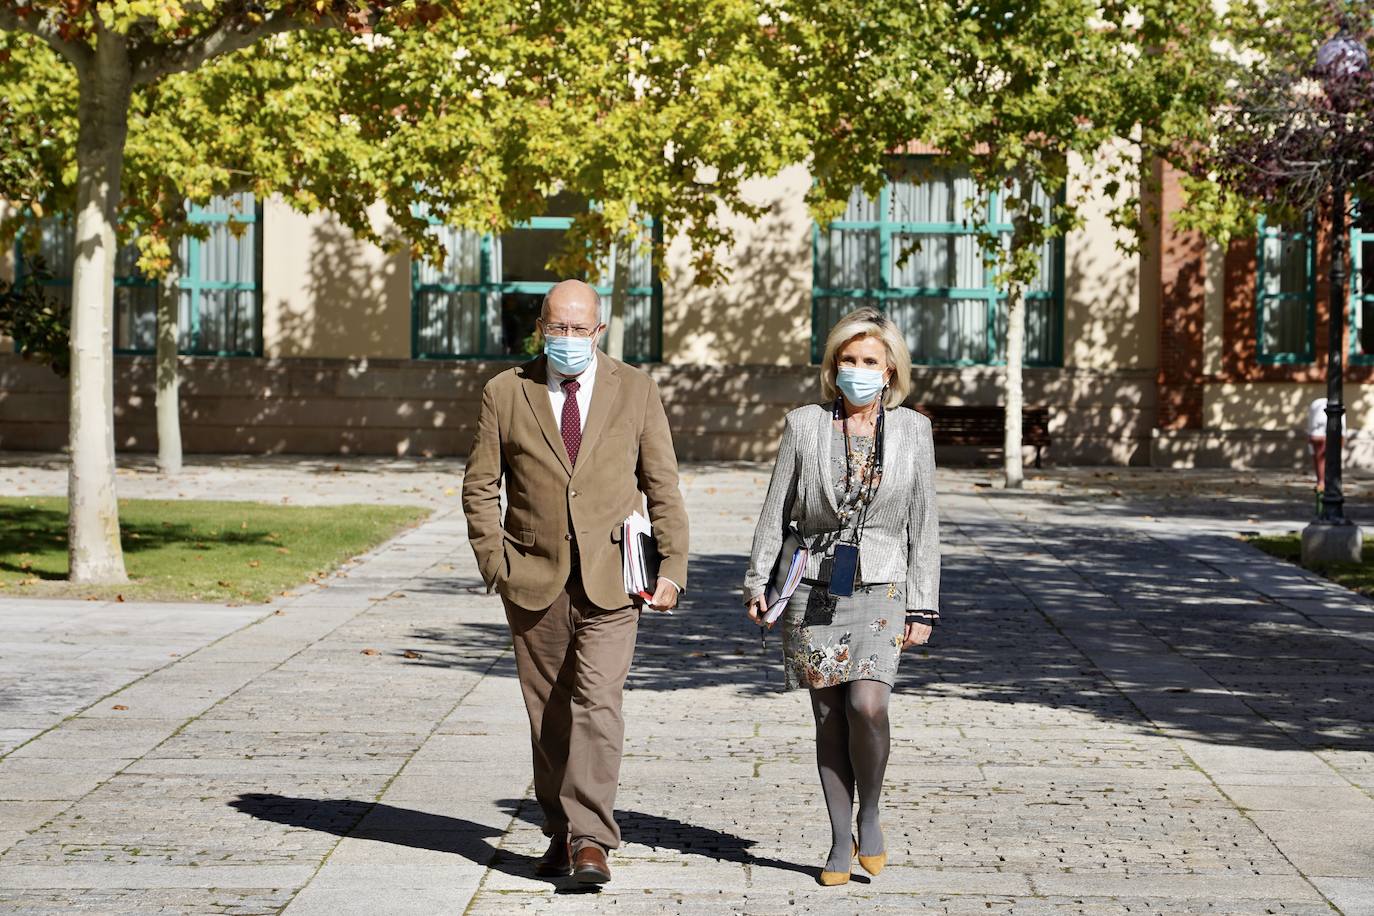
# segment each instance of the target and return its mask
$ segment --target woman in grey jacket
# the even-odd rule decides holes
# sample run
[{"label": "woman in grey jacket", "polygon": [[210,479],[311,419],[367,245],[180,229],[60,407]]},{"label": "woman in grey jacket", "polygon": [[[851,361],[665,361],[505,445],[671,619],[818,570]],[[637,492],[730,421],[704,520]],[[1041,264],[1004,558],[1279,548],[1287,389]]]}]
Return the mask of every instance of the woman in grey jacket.
[{"label": "woman in grey jacket", "polygon": [[[938,617],[939,551],[931,425],[925,416],[900,406],[911,389],[910,355],[899,329],[877,309],[861,308],[840,319],[829,335],[821,368],[822,404],[805,406],[789,412],[763,509],[756,528],[744,589],[750,619],[762,626],[768,608],[764,594],[789,526],[795,527],[811,553],[801,584],[781,615],[786,686],[809,688],[816,725],[818,768],[831,823],[832,845],[819,879],[826,886],[849,882],[854,854],[868,873],[878,875],[887,861],[879,819],[879,800],[890,747],[888,705],[901,650],[927,642]],[[851,832],[855,788],[859,799],[856,841]]]}]

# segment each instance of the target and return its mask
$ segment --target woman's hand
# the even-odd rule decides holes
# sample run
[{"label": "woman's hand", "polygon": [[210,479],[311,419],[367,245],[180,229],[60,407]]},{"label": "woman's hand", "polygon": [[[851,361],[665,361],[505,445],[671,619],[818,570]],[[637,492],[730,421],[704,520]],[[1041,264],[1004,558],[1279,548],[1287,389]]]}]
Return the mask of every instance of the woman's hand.
[{"label": "woman's hand", "polygon": [[908,623],[905,627],[904,640],[902,644],[902,649],[927,643],[933,631],[933,627],[927,624],[915,623]]},{"label": "woman's hand", "polygon": [[[767,609],[766,599],[764,595],[759,595],[749,599],[747,606],[747,614],[750,620],[757,625],[764,626]],[[770,630],[774,624],[767,624]]]}]

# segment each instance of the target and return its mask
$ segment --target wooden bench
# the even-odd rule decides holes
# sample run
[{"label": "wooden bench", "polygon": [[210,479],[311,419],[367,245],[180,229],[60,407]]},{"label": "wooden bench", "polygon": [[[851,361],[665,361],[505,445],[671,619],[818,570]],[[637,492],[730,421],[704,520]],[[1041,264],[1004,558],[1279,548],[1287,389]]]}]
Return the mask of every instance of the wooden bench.
[{"label": "wooden bench", "polygon": [[[992,406],[916,404],[912,407],[932,420],[934,444],[1001,448],[1004,444],[1005,408],[999,405]],[[1052,443],[1049,434],[1049,409],[1041,407],[1023,407],[1023,444],[1034,446],[1036,450],[1034,466],[1040,469],[1042,449]]]}]

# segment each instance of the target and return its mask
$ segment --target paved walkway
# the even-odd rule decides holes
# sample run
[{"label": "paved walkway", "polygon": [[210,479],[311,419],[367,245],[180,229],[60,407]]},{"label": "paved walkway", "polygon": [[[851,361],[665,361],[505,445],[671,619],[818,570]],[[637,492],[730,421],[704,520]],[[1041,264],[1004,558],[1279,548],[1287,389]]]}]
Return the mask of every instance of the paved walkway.
[{"label": "paved walkway", "polygon": [[[893,863],[881,877],[827,890],[813,883],[827,844],[804,694],[780,692],[776,638],[764,656],[734,597],[765,470],[745,465],[690,468],[685,481],[694,524],[693,592],[679,615],[645,617],[627,702],[628,747],[618,808],[627,845],[614,856],[615,881],[598,895],[568,894],[567,882],[534,880],[531,859],[543,850],[529,783],[527,734],[499,603],[481,590],[442,468],[426,498],[439,512],[326,584],[271,608],[228,609],[0,604],[0,625],[28,619],[27,636],[6,630],[0,709],[27,708],[25,727],[42,731],[0,758],[0,913],[517,913],[527,911],[657,913],[1374,913],[1374,607],[1224,535],[1304,517],[1289,496],[1301,487],[1263,478],[1279,495],[1259,500],[1219,476],[1176,477],[1218,491],[1211,495],[1143,485],[1152,475],[1048,475],[1025,494],[997,491],[977,472],[942,473],[946,622],[927,654],[906,658],[894,707],[894,747],[885,820]],[[13,690],[11,663],[23,643],[58,646],[55,667],[94,671],[115,657],[126,670],[82,691]],[[148,639],[142,657],[98,639],[100,625]],[[398,489],[386,467],[328,473],[372,475],[369,493]],[[1240,520],[1217,507],[1248,498]],[[28,684],[48,667],[35,660],[22,676]]]}]

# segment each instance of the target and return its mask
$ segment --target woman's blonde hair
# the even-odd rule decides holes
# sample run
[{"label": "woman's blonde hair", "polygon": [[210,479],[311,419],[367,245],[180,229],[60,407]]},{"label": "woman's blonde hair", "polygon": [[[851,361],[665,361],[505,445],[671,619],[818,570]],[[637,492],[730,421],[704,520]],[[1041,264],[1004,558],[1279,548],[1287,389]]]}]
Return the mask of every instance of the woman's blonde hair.
[{"label": "woman's blonde hair", "polygon": [[837,322],[828,335],[820,370],[820,377],[823,400],[832,401],[839,395],[836,383],[838,353],[845,344],[858,337],[876,337],[883,342],[892,374],[884,400],[884,407],[893,408],[900,405],[911,391],[911,357],[903,335],[892,320],[874,307],[862,307],[845,315]]}]

